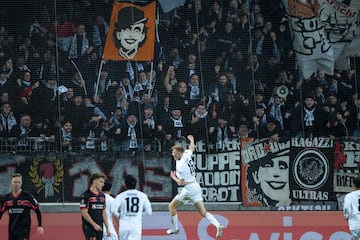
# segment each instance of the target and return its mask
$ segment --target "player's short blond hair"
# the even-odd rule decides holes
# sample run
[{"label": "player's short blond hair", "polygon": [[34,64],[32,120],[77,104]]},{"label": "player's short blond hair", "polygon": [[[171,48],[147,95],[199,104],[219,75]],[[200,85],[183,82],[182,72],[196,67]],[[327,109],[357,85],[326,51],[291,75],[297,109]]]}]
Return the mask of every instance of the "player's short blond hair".
[{"label": "player's short blond hair", "polygon": [[179,145],[175,145],[170,148],[173,150],[175,150],[179,152],[184,153],[184,151],[185,151],[183,146]]}]

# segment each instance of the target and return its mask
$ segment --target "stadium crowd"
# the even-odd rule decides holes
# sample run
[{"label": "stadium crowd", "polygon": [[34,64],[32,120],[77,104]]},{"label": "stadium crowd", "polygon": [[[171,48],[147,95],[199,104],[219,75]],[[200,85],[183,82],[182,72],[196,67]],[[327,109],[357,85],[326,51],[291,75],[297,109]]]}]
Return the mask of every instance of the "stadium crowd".
[{"label": "stadium crowd", "polygon": [[94,148],[95,139],[100,139],[102,150],[107,150],[106,142],[111,138],[114,150],[121,151],[135,150],[154,151],[159,144],[164,152],[178,140],[185,139],[188,133],[192,133],[197,141],[203,140],[214,145],[218,151],[225,150],[229,140],[249,137],[268,138],[272,141],[283,141],[293,137],[325,137],[344,139],[360,137],[359,122],[360,101],[356,81],[356,58],[347,72],[336,72],[332,77],[319,71],[307,80],[299,77],[297,61],[291,45],[291,37],[285,12],[278,1],[252,0],[187,0],[184,5],[165,14],[159,5],[158,39],[153,62],[128,61],[124,62],[110,61],[102,62],[102,55],[108,30],[111,12],[111,2],[104,0],[83,0],[79,1],[59,1],[55,11],[51,4],[42,1],[41,8],[26,12],[21,27],[17,26],[13,17],[1,18],[0,39],[0,134],[2,138],[46,137],[58,143],[64,148],[69,148],[74,141],[88,149]]}]

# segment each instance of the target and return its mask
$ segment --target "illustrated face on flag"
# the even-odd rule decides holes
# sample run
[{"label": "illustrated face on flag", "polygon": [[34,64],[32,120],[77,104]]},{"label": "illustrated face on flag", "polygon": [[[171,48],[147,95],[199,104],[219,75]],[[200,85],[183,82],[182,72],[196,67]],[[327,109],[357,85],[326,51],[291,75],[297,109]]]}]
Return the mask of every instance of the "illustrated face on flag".
[{"label": "illustrated face on flag", "polygon": [[114,4],[109,31],[106,42],[103,58],[107,60],[127,60],[148,61],[153,59],[154,50],[155,28],[155,2],[145,6],[138,6],[128,3],[119,3],[115,2]]},{"label": "illustrated face on flag", "polygon": [[296,53],[301,73],[304,79],[308,78],[319,70],[331,75],[334,73],[334,69],[339,70],[347,70],[349,67],[349,56],[359,56],[360,37],[359,34],[359,24],[358,20],[359,14],[360,1],[355,0],[282,0],[289,17],[289,24],[292,34],[293,47]]}]

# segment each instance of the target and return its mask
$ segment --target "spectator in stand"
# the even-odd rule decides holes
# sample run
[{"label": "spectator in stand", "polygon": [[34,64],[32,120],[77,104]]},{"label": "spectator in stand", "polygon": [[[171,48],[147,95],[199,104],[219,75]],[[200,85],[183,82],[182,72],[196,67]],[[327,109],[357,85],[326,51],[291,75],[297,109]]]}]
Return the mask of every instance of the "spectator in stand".
[{"label": "spectator in stand", "polygon": [[154,151],[156,147],[156,141],[159,141],[160,134],[162,130],[162,126],[158,119],[154,114],[154,108],[153,104],[149,103],[145,103],[147,104],[144,104],[144,109],[142,114],[141,115],[140,119],[142,122],[142,127],[144,146],[144,151],[151,152],[149,151]]},{"label": "spectator in stand", "polygon": [[255,131],[259,131],[260,128],[264,128],[263,127],[267,122],[267,114],[265,110],[266,110],[266,106],[265,106],[262,104],[257,104],[255,108],[255,115],[253,115],[251,119],[253,124],[252,127],[253,130]]},{"label": "spectator in stand", "polygon": [[30,103],[31,111],[32,116],[37,116],[40,118],[49,120],[51,124],[54,124],[55,120],[57,116],[57,94],[58,94],[57,90],[56,77],[54,76],[49,76],[48,80],[41,81],[38,88],[34,88],[31,95],[31,99]]},{"label": "spectator in stand", "polygon": [[[0,72],[0,91],[2,92],[6,92],[11,93],[13,91],[12,84],[8,77],[7,73],[7,69],[5,67],[1,67]],[[13,97],[12,95],[11,97]]]},{"label": "spectator in stand", "polygon": [[80,95],[84,97],[88,95],[88,94],[92,96],[93,93],[86,90],[88,89],[87,87],[85,79],[83,79],[81,73],[77,71],[74,71],[73,74],[72,79],[71,77],[70,81],[66,82],[65,85],[68,88],[72,88],[76,96]]},{"label": "spectator in stand", "polygon": [[78,64],[80,69],[82,69],[82,67],[85,63],[87,57],[90,52],[92,51],[93,47],[91,46],[86,34],[85,27],[86,26],[82,24],[78,24],[76,32],[71,40],[71,41],[68,52],[69,53],[69,57],[73,60]]},{"label": "spectator in stand", "polygon": [[205,103],[203,102],[199,102],[196,107],[195,110],[191,113],[190,118],[188,121],[189,130],[197,141],[206,140],[208,135],[208,126],[210,126],[210,122],[211,118],[210,117]]},{"label": "spectator in stand", "polygon": [[261,125],[258,132],[259,134],[259,138],[262,139],[262,138],[267,139],[272,142],[285,142],[285,141],[290,139],[289,136],[286,135],[282,129],[281,131],[281,127],[278,121],[273,117],[268,117],[266,123],[266,124]]},{"label": "spectator in stand", "polygon": [[71,42],[72,36],[73,38],[74,33],[76,33],[76,26],[65,18],[65,16],[59,14],[51,24],[49,28],[49,30],[52,36],[56,36],[57,38],[57,43],[60,49],[64,52],[68,52]]},{"label": "spectator in stand", "polygon": [[40,82],[38,81],[31,81],[31,72],[29,71],[25,71],[22,78],[17,79],[17,89],[16,102],[17,108],[19,112],[30,112],[31,109],[29,109],[29,104],[31,100],[31,96],[34,89],[38,88],[40,86]]},{"label": "spectator in stand", "polygon": [[191,53],[187,55],[187,60],[181,65],[179,67],[176,71],[177,75],[179,76],[180,80],[187,80],[192,74],[196,74],[200,73],[200,67],[196,55],[193,53]]},{"label": "spectator in stand", "polygon": [[164,136],[163,141],[163,147],[162,151],[165,152],[169,152],[171,147],[174,145],[177,140],[182,140],[186,139],[186,119],[183,118],[181,109],[178,105],[174,105],[170,107],[171,111],[170,115],[162,122],[162,132]]},{"label": "spectator in stand", "polygon": [[62,126],[56,139],[56,143],[58,143],[59,149],[61,149],[64,151],[72,151],[74,147],[74,140],[72,132],[73,129],[72,124],[70,121],[66,120],[62,123]]},{"label": "spectator in stand", "polygon": [[302,137],[309,138],[323,136],[327,121],[326,116],[323,111],[315,102],[314,98],[313,93],[308,93],[304,99],[304,103],[295,108],[286,115],[287,118],[289,118],[289,127],[290,133],[292,137]]},{"label": "spectator in stand", "polygon": [[186,83],[181,81],[177,83],[176,89],[173,90],[170,94],[170,105],[178,105],[181,109],[183,116],[188,116],[193,106],[191,105],[190,98],[188,90],[188,87]]},{"label": "spectator in stand", "polygon": [[90,89],[89,92],[91,94],[95,94],[96,92],[96,96],[99,98],[98,101],[102,101],[104,97],[106,94],[106,92],[113,82],[111,76],[110,78],[108,70],[106,66],[103,66],[100,72],[100,75],[98,79],[94,79],[94,83],[92,87],[91,86],[92,92]]},{"label": "spectator in stand", "polygon": [[9,103],[5,103],[1,105],[0,120],[0,137],[7,138],[11,136],[12,129],[17,125],[17,121],[16,118],[13,113],[11,107]]},{"label": "spectator in stand", "polygon": [[10,137],[15,137],[21,139],[25,139],[29,137],[34,137],[34,133],[33,128],[31,115],[25,114],[20,117],[20,124],[18,124],[12,128],[10,133]]},{"label": "spectator in stand", "polygon": [[159,120],[162,124],[167,121],[167,120],[170,116],[172,108],[171,110],[170,105],[170,98],[169,96],[165,96],[163,99],[163,100],[162,104],[159,104],[156,109],[156,116],[157,116]]},{"label": "spectator in stand", "polygon": [[78,95],[73,98],[72,104],[66,105],[64,111],[64,119],[65,119],[69,120],[72,124],[73,130],[73,137],[77,139],[81,137],[85,137],[84,127],[86,123],[88,123],[90,119],[87,109],[84,103],[83,97],[80,95]]},{"label": "spectator in stand", "polygon": [[107,116],[101,110],[101,109],[94,104],[92,102],[90,98],[86,97],[84,99],[84,105],[85,105],[87,109],[88,115],[92,116],[96,116],[105,121],[107,120]]},{"label": "spectator in stand", "polygon": [[104,16],[100,15],[98,15],[97,14],[95,23],[93,24],[92,41],[92,42],[97,49],[99,49],[99,56],[102,56],[103,51],[109,26],[108,27],[108,23],[105,21]]},{"label": "spectator in stand", "polygon": [[27,38],[24,38],[23,44],[19,46],[19,54],[21,54],[24,58],[25,62],[29,61],[33,55],[35,51],[35,47],[32,43],[32,41],[30,37],[25,37]]},{"label": "spectator in stand", "polygon": [[127,102],[129,102],[133,101],[135,96],[134,95],[134,90],[133,86],[130,81],[130,77],[128,73],[124,73],[121,79],[120,86],[122,89],[124,93],[124,98],[125,98]]},{"label": "spectator in stand", "polygon": [[214,145],[216,150],[219,152],[228,150],[230,141],[232,139],[236,136],[236,131],[234,126],[230,124],[229,123],[230,119],[230,115],[229,112],[218,112],[217,116],[217,120],[210,123],[210,126],[208,131],[209,133],[209,141]]},{"label": "spectator in stand", "polygon": [[253,138],[251,139],[257,138],[258,133],[249,128],[249,125],[247,121],[240,121],[238,127],[237,137],[240,141],[245,140],[245,141],[249,138]]},{"label": "spectator in stand", "polygon": [[117,108],[121,110],[124,116],[127,114],[128,108],[130,103],[127,99],[123,87],[119,87],[117,82],[113,81],[111,86],[109,88],[104,97],[104,106],[105,104],[107,114],[113,110],[113,109]]},{"label": "spectator in stand", "polygon": [[120,134],[119,136],[115,138],[115,140],[119,146],[121,152],[130,152],[134,153],[137,151],[142,151],[143,147],[141,137],[140,124],[136,115],[136,113],[129,111],[124,125],[121,126]]}]

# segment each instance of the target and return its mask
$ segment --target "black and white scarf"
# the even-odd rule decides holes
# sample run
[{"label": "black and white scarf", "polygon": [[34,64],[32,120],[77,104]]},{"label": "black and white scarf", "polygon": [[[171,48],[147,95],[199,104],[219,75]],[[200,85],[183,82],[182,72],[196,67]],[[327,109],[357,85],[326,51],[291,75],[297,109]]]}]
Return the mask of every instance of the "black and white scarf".
[{"label": "black and white scarf", "polygon": [[316,108],[314,108],[311,110],[309,110],[304,107],[305,114],[304,118],[305,124],[305,126],[313,126],[314,117],[313,112],[314,112]]},{"label": "black and white scarf", "polygon": [[228,128],[225,126],[224,128],[218,127],[217,130],[217,137],[216,146],[217,150],[222,150],[222,151],[226,149],[228,145],[229,141],[228,134]]},{"label": "black and white scarf", "polygon": [[136,133],[135,128],[137,121],[133,124],[130,124],[129,120],[128,122],[127,120],[128,127],[129,125],[128,130],[128,137],[130,137],[130,139],[129,148],[134,149],[132,148],[137,148],[138,146]]}]

